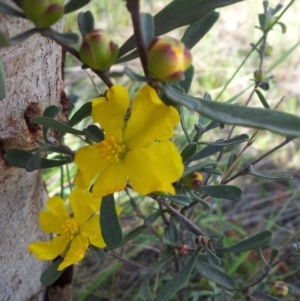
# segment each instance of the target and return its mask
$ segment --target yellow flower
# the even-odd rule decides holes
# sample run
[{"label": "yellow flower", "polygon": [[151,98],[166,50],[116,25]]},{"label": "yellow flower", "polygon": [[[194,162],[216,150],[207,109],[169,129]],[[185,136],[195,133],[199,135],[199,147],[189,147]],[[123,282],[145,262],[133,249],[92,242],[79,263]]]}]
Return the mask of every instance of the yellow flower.
[{"label": "yellow flower", "polygon": [[55,196],[47,200],[47,206],[48,210],[41,210],[39,217],[40,228],[47,233],[56,233],[57,235],[49,242],[33,242],[28,247],[29,252],[35,255],[37,259],[47,260],[51,260],[60,255],[64,257],[63,262],[59,265],[58,270],[62,270],[68,266],[80,261],[84,256],[86,250],[90,244],[103,249],[106,245],[102,237],[99,222],[99,214],[95,214],[96,211],[99,211],[101,199],[97,199],[93,198],[92,194],[87,191],[76,189],[69,195],[69,200],[73,213],[70,215],[66,209],[64,201],[59,197]]},{"label": "yellow flower", "polygon": [[79,168],[73,184],[82,189],[88,188],[93,180],[95,180],[92,193],[96,197],[104,196],[125,188],[128,179],[133,189],[143,195],[157,191],[164,191],[172,194],[176,193],[171,183],[179,179],[183,171],[182,159],[174,144],[169,140],[173,134],[173,129],[180,119],[179,113],[174,107],[165,105],[159,98],[155,90],[147,84],[138,91],[132,103],[131,115],[128,121],[123,121],[131,102],[128,92],[124,87],[115,85],[107,91],[106,96],[93,99],[92,106],[92,116],[94,121],[99,123],[105,132],[105,140],[93,145],[86,146],[79,149],[75,156],[75,162]]}]

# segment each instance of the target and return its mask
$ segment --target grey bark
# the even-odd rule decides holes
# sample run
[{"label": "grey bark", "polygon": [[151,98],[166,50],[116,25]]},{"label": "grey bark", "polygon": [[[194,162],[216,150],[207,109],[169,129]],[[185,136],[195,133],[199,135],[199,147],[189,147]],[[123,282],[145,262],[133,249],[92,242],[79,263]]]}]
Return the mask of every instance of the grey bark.
[{"label": "grey bark", "polygon": [[[59,105],[63,86],[61,72],[62,57],[60,48],[55,43],[36,34],[19,45],[9,48],[0,49],[0,56],[4,63],[7,79],[7,97],[0,102],[0,301],[16,301],[41,300],[44,290],[38,278],[48,263],[36,260],[27,250],[28,244],[33,241],[45,239],[45,235],[40,231],[38,223],[38,215],[46,199],[46,195],[40,171],[30,172],[10,166],[4,159],[5,152],[11,148],[33,149],[36,145],[36,140],[41,138],[41,129],[30,125],[30,118],[41,115],[46,107],[52,104]],[[31,23],[23,19],[0,15],[0,27],[10,38],[32,27]],[[62,29],[62,21],[54,27],[57,31]],[[5,0],[6,3],[11,5],[12,1]]]}]

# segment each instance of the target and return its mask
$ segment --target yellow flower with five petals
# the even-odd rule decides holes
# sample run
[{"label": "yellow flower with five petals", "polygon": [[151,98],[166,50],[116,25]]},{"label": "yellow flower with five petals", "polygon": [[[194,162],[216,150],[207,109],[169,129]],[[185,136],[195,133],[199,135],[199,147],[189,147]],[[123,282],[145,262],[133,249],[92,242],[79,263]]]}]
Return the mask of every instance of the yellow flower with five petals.
[{"label": "yellow flower with five petals", "polygon": [[173,134],[173,129],[180,119],[180,115],[174,107],[165,105],[159,98],[155,90],[147,84],[139,90],[133,100],[131,114],[128,121],[124,120],[130,104],[130,97],[127,90],[122,86],[115,85],[108,90],[105,96],[93,99],[92,106],[92,117],[94,122],[98,122],[105,133],[105,140],[93,145],[85,146],[78,150],[75,156],[75,162],[78,167],[78,172],[73,184],[82,189],[87,189],[94,180],[92,193],[96,197],[104,196],[125,188],[128,179],[133,189],[143,195],[157,191],[175,193],[172,183],[179,179],[183,171],[182,159],[173,142],[169,140]]},{"label": "yellow flower with five petals", "polygon": [[69,196],[69,200],[73,213],[69,214],[67,210],[63,199],[59,197],[55,196],[48,199],[46,205],[49,210],[42,210],[39,215],[39,221],[41,229],[47,233],[56,233],[57,235],[51,241],[47,242],[40,241],[31,243],[28,247],[29,252],[36,256],[37,259],[47,260],[51,260],[60,255],[65,258],[57,269],[62,270],[68,266],[74,264],[83,258],[86,250],[90,244],[103,249],[106,245],[102,237],[99,221],[99,213],[95,213],[100,209],[101,198],[95,199],[90,192],[77,189],[74,189]]}]

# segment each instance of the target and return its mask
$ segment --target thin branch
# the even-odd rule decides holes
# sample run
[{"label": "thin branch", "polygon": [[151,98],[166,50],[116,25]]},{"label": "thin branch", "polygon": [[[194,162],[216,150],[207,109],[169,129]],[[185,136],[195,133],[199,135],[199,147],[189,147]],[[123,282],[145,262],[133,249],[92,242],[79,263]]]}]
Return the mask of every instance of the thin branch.
[{"label": "thin branch", "polygon": [[145,266],[135,262],[122,257],[111,251],[109,254],[113,257],[114,257],[121,261],[125,263],[127,263],[140,269],[149,270],[149,268]]}]

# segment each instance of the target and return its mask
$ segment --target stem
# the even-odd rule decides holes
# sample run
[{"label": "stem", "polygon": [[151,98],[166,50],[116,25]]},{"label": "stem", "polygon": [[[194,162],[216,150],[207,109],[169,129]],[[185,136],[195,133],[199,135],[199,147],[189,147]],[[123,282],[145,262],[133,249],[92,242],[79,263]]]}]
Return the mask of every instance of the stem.
[{"label": "stem", "polygon": [[140,269],[149,270],[149,268],[145,266],[140,264],[127,259],[122,257],[111,251],[109,254],[112,256],[125,263],[127,263]]},{"label": "stem", "polygon": [[134,35],[139,55],[144,72],[145,76],[149,76],[147,64],[146,47],[143,37],[141,24],[140,17],[140,5],[139,0],[126,0],[126,4],[127,8],[131,15],[132,22],[134,31]]},{"label": "stem", "polygon": [[164,198],[151,195],[151,199],[152,198],[168,209],[184,223],[185,223],[195,235],[203,235],[207,237],[208,237],[205,233],[205,232],[200,229],[192,222],[186,217],[169,204]]},{"label": "stem", "polygon": [[[49,38],[53,40],[58,44],[64,48],[64,49],[75,57],[81,62],[83,63],[80,57],[79,53],[76,49],[71,46],[67,44],[62,43],[59,41],[55,39],[51,33],[51,29],[47,28],[45,29],[40,29],[39,32],[42,36]],[[101,70],[89,68],[106,84],[106,86],[109,88],[113,86],[113,84],[112,82]]]}]

